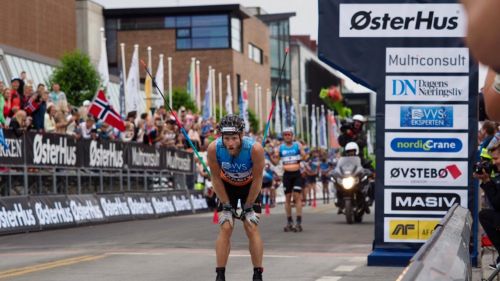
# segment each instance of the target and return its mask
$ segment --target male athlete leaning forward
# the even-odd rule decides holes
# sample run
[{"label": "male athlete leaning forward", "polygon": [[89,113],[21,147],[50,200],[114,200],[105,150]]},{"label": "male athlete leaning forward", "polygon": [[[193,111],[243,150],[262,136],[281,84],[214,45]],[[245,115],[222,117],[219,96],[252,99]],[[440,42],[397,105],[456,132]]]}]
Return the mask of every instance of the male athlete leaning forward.
[{"label": "male athlete leaning forward", "polygon": [[[240,117],[233,115],[227,115],[221,121],[218,128],[221,135],[217,140],[211,143],[208,148],[208,164],[210,168],[212,181],[214,189],[220,202],[219,209],[219,219],[220,231],[216,243],[216,252],[217,274],[216,281],[225,281],[225,267],[227,263],[230,251],[230,240],[234,225],[234,218],[242,219],[249,242],[250,254],[254,269],[253,281],[262,281],[262,274],[263,244],[258,227],[259,219],[257,213],[261,213],[261,206],[260,193],[262,185],[263,170],[265,165],[264,151],[262,146],[251,138],[242,136],[245,127],[244,122]],[[243,207],[241,214],[237,214],[238,199]]]}]

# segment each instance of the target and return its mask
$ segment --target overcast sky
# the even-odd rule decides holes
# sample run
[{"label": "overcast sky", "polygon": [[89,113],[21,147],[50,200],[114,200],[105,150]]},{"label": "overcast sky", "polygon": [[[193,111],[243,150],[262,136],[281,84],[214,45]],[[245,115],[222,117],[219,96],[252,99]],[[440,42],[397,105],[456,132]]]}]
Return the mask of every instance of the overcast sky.
[{"label": "overcast sky", "polygon": [[318,15],[317,0],[92,0],[100,4],[106,8],[118,8],[141,7],[158,7],[181,6],[209,5],[220,4],[240,4],[247,7],[252,7],[259,6],[269,13],[282,13],[295,12],[296,16],[291,18],[291,33],[294,35],[311,35],[312,39],[317,39],[318,25]]}]

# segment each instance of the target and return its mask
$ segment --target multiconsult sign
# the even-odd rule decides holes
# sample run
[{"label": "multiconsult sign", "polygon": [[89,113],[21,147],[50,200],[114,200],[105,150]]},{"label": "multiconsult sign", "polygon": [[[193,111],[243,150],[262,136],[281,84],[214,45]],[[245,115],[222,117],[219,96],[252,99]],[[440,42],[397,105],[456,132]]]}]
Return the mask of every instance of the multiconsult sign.
[{"label": "multiconsult sign", "polygon": [[386,86],[385,93],[386,101],[400,101],[413,102],[417,101],[440,102],[451,102],[449,101],[466,102],[469,100],[469,81],[468,76],[415,76],[386,76]]},{"label": "multiconsult sign", "polygon": [[386,72],[389,73],[469,73],[469,52],[468,48],[441,48],[437,47],[431,48],[386,48]]},{"label": "multiconsult sign", "polygon": [[468,158],[468,133],[431,133],[427,132],[417,133],[408,133],[385,133],[385,157],[399,157],[422,158]]},{"label": "multiconsult sign", "polygon": [[411,104],[386,104],[385,121],[386,129],[404,129],[427,130],[439,129],[450,130],[468,130],[468,105],[461,105]]}]

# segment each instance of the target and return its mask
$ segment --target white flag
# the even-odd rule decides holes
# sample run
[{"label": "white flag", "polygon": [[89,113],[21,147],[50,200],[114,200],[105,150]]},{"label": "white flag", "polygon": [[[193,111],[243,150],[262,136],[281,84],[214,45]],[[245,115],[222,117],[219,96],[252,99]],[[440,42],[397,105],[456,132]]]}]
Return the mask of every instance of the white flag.
[{"label": "white flag", "polygon": [[315,106],[312,107],[311,118],[311,148],[313,148],[317,147],[316,135],[317,135],[316,123],[316,119]]},{"label": "white flag", "polygon": [[275,133],[279,135],[280,134],[282,133],[281,121],[280,114],[281,114],[280,107],[280,101],[277,96],[275,102],[276,102],[275,107],[276,105],[275,112],[275,130],[274,128]]},{"label": "white flag", "polygon": [[208,120],[212,115],[212,97],[211,99],[212,93],[212,79],[211,77],[212,71],[208,70],[208,75],[206,87],[204,100],[203,115],[203,120]]},{"label": "white flag", "polygon": [[135,48],[132,58],[131,64],[129,70],[126,83],[126,112],[136,111],[138,115],[143,114],[145,105],[144,100],[140,97],[142,97],[142,93],[140,91],[139,69],[138,54],[138,48]]},{"label": "white flag", "polygon": [[227,114],[233,114],[232,103],[232,93],[231,88],[230,77],[231,76],[227,75],[227,93],[225,103],[226,110]]},{"label": "white flag", "polygon": [[156,90],[156,94],[154,98],[155,102],[155,107],[159,109],[159,108],[164,106],[164,100],[162,96],[159,91],[161,91],[161,93],[164,93],[164,73],[163,58],[163,54],[159,54],[159,61],[156,74],[155,76],[155,80],[156,84],[158,87]]},{"label": "white flag", "polygon": [[327,147],[327,136],[326,125],[326,121],[325,114],[323,106],[321,109],[320,116],[320,144],[319,146],[324,149],[328,148]]},{"label": "white flag", "polygon": [[109,78],[108,63],[107,56],[106,43],[106,39],[104,36],[104,30],[102,27],[101,32],[101,45],[100,56],[98,64],[98,70],[101,80],[102,85],[104,88],[108,87],[109,83]]}]

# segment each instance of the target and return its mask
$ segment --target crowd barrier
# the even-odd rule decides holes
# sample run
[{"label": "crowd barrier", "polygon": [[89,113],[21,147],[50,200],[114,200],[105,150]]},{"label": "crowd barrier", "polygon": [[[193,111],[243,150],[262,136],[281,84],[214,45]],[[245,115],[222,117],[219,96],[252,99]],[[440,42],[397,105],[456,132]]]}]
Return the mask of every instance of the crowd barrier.
[{"label": "crowd barrier", "polygon": [[452,280],[472,280],[472,273],[469,246],[472,222],[472,218],[468,210],[456,204],[455,204],[437,226],[432,235],[413,257],[409,264],[398,278],[397,281],[406,281],[415,280],[430,281],[437,280],[441,281]]},{"label": "crowd barrier", "polygon": [[106,223],[139,219],[149,219],[208,211],[207,202],[201,192],[184,190],[180,191],[158,192],[75,195],[22,196],[0,197],[0,235],[37,231],[59,228],[74,227],[84,225]]}]

